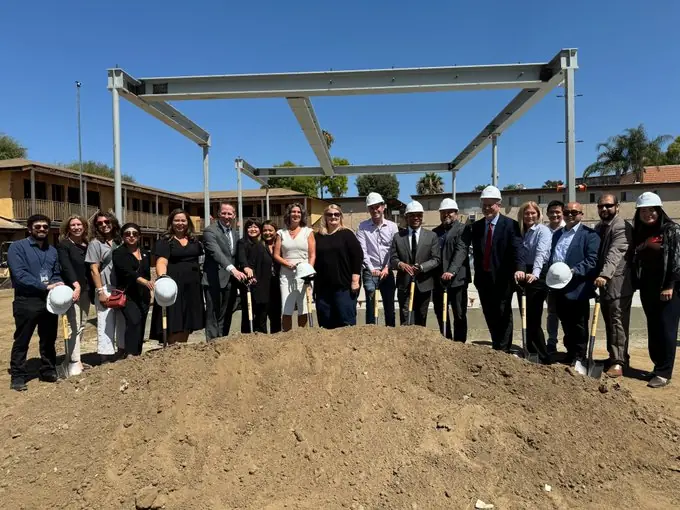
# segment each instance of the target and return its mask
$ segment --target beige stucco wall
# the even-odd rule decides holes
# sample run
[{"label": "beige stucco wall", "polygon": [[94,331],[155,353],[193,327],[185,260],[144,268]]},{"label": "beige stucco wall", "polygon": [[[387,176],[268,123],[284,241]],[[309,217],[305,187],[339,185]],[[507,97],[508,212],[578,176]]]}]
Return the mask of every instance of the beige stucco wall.
[{"label": "beige stucco wall", "polygon": [[13,216],[13,205],[12,194],[11,173],[7,172],[0,172],[0,216],[11,219]]}]

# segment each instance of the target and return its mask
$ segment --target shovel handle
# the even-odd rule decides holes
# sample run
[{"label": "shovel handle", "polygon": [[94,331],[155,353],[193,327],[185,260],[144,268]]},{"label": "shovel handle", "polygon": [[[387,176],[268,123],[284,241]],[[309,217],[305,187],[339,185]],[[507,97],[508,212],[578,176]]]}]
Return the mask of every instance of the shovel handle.
[{"label": "shovel handle", "polygon": [[68,340],[70,335],[69,336],[68,325],[68,319],[66,314],[62,315],[62,327],[64,340]]},{"label": "shovel handle", "polygon": [[523,292],[521,295],[521,311],[522,327],[525,331],[527,326],[526,315],[526,296]]},{"label": "shovel handle", "polygon": [[248,318],[251,323],[252,323],[253,319],[252,302],[252,298],[251,294],[250,289],[248,289],[246,295],[247,293],[247,306]]},{"label": "shovel handle", "polygon": [[593,314],[593,318],[591,327],[590,334],[591,337],[595,337],[596,335],[600,312],[600,304],[599,300],[596,300],[594,309]]},{"label": "shovel handle", "polygon": [[167,336],[167,314],[166,307],[162,307],[162,319],[163,341],[163,347],[167,347],[168,340]]},{"label": "shovel handle", "polygon": [[309,319],[310,328],[311,327],[313,327],[312,303],[312,293],[311,284],[308,284],[306,292],[306,297]]},{"label": "shovel handle", "polygon": [[446,334],[446,324],[447,320],[448,302],[448,289],[444,288],[443,297],[442,323],[443,333],[444,337]]},{"label": "shovel handle", "polygon": [[377,287],[374,293],[374,312],[375,322],[377,325],[378,321],[379,309],[378,294],[378,290]]},{"label": "shovel handle", "polygon": [[415,288],[415,282],[413,279],[410,284],[409,298],[408,307],[408,312],[411,313],[413,309],[413,305]]}]

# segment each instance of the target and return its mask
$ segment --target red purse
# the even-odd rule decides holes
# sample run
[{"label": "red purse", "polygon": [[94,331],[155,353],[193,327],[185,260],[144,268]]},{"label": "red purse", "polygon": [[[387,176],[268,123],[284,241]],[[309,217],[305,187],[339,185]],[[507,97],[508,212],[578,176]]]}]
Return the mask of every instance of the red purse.
[{"label": "red purse", "polygon": [[126,303],[126,296],[124,292],[117,289],[113,289],[105,304],[106,307],[110,309],[120,309],[125,307]]}]

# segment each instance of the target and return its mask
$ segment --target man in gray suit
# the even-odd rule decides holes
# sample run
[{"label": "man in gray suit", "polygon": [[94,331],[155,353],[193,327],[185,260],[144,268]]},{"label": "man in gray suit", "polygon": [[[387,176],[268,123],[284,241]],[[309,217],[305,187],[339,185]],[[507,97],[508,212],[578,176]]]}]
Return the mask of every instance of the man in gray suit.
[{"label": "man in gray suit", "polygon": [[400,325],[408,324],[409,317],[408,306],[411,281],[415,281],[416,285],[413,302],[414,320],[415,325],[426,326],[427,315],[432,291],[434,287],[434,276],[440,263],[440,252],[437,235],[433,232],[422,228],[423,208],[419,202],[413,201],[407,205],[405,214],[408,225],[408,229],[402,229],[394,236],[390,252],[390,266],[392,270],[397,270],[397,294],[400,307]]},{"label": "man in gray suit", "polygon": [[202,283],[206,302],[206,337],[208,341],[229,335],[232,317],[237,305],[238,288],[239,282],[247,278],[245,274],[238,270],[235,266],[236,244],[239,238],[239,232],[235,227],[235,210],[231,204],[224,202],[220,204],[218,221],[206,227],[203,233],[203,241],[205,252]]},{"label": "man in gray suit", "polygon": [[598,276],[594,283],[601,291],[601,308],[606,330],[607,343],[610,359],[610,366],[606,373],[610,377],[621,377],[623,369],[628,360],[628,344],[630,309],[632,301],[633,289],[630,266],[633,246],[632,237],[632,226],[620,216],[618,199],[612,193],[600,196],[597,207],[601,221],[594,227],[601,239],[598,260]]}]

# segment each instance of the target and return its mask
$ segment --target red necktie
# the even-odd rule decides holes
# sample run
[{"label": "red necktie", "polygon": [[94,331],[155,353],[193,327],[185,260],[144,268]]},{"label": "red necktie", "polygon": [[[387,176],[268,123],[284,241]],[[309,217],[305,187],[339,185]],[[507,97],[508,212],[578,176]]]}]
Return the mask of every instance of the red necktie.
[{"label": "red necktie", "polygon": [[489,221],[488,228],[486,237],[485,248],[483,263],[483,270],[488,272],[491,271],[491,262],[492,240],[492,234],[493,224]]}]

